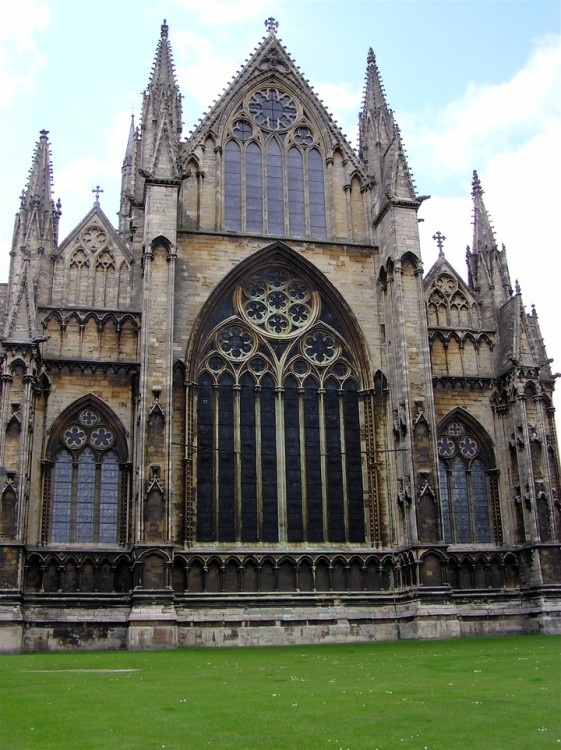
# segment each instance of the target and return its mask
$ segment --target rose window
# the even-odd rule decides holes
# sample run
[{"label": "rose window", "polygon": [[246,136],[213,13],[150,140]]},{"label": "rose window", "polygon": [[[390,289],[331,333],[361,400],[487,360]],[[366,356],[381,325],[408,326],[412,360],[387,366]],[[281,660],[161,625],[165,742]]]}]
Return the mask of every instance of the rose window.
[{"label": "rose window", "polygon": [[282,268],[269,268],[251,277],[236,290],[235,301],[237,310],[247,322],[266,334],[275,337],[292,337],[311,325],[317,318],[319,311],[319,296],[311,290],[307,282],[291,275]]}]

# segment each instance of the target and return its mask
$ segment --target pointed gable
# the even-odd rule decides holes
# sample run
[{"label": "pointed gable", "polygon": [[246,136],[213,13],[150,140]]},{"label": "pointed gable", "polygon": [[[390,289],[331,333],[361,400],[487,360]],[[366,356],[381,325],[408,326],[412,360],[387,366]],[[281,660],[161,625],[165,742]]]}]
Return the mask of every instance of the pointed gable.
[{"label": "pointed gable", "polygon": [[241,105],[245,111],[252,92],[261,89],[274,89],[279,87],[297,101],[298,113],[304,121],[312,120],[320,128],[327,152],[331,155],[336,148],[342,150],[346,158],[351,160],[352,169],[362,171],[362,167],[356,154],[344,135],[312,87],[275,34],[271,32],[261,42],[215,103],[198,124],[187,140],[185,147],[187,153],[196,149],[210,133],[218,143],[221,138],[225,127],[235,108]]},{"label": "pointed gable", "polygon": [[479,305],[465,282],[441,252],[439,256],[423,280],[428,309],[428,322],[430,327],[448,328],[477,329],[480,325]]},{"label": "pointed gable", "polygon": [[190,176],[183,184],[183,218],[186,228],[194,228],[262,234],[275,237],[358,240],[368,239],[368,227],[362,192],[369,187],[364,167],[333,119],[271,29],[253,54],[184,144],[181,161],[182,173]]},{"label": "pointed gable", "polygon": [[54,258],[54,266],[53,297],[63,300],[62,306],[73,307],[115,308],[120,305],[130,305],[130,277],[132,258],[131,254],[124,242],[120,239],[97,201],[95,205],[82,221],[61,244]]}]

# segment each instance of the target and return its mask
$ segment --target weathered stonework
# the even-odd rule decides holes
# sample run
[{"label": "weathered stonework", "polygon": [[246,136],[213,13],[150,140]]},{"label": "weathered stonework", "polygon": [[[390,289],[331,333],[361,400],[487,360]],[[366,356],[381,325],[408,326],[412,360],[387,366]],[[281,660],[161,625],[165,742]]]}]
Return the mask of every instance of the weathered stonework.
[{"label": "weathered stonework", "polygon": [[70,236],[58,243],[59,206],[52,202],[48,134],[42,130],[16,221],[9,282],[0,286],[0,651],[8,651],[281,644],[451,637],[506,633],[561,632],[561,476],[552,400],[554,382],[535,311],[526,315],[519,290],[511,287],[505,251],[495,241],[477,173],[473,177],[474,233],[465,282],[445,258],[439,232],[440,258],[424,276],[416,213],[423,199],[416,194],[397,125],[386,101],[373,52],[369,52],[358,153],[351,148],[271,30],[224,94],[186,140],[181,140],[182,105],[164,22],[138,128],[131,125],[123,166],[118,228],[113,228],[97,202]]}]

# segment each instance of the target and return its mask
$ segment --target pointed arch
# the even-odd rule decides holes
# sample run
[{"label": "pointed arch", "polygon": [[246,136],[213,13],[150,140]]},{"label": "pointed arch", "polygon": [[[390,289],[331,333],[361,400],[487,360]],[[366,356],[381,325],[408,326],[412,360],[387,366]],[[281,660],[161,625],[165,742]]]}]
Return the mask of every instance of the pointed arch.
[{"label": "pointed arch", "polygon": [[121,422],[109,407],[91,393],[68,406],[59,416],[53,425],[46,448],[44,466],[43,524],[42,532],[43,542],[64,543],[68,542],[118,544],[124,543],[128,492],[128,448],[124,429]]},{"label": "pointed arch", "polygon": [[491,438],[479,422],[463,409],[458,407],[453,410],[440,421],[437,428],[438,439],[439,469],[443,540],[452,543],[499,543],[502,537],[498,492],[497,470]]},{"label": "pointed arch", "polygon": [[255,542],[280,543],[365,541],[364,483],[362,453],[360,392],[370,380],[361,332],[339,293],[314,267],[280,242],[244,260],[217,288],[201,312],[186,352],[187,380],[198,385],[191,395],[195,424],[186,431],[193,437],[190,483],[196,487],[194,536],[201,542]]}]

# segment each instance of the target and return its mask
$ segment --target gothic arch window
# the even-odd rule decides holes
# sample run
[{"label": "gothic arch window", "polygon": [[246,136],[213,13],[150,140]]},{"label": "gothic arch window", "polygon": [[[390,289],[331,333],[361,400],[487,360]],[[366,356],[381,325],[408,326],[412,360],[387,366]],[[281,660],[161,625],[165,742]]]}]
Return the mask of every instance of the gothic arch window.
[{"label": "gothic arch window", "polygon": [[494,542],[499,535],[498,524],[497,491],[495,465],[489,439],[481,428],[456,414],[440,429],[437,443],[439,458],[439,473],[443,531],[444,542],[455,544],[488,543]]},{"label": "gothic arch window", "polygon": [[122,427],[116,418],[101,404],[83,402],[62,415],[54,426],[48,448],[45,464],[45,488],[43,530],[43,541],[51,543],[70,543],[119,544],[124,542],[128,466],[126,462],[126,445]]},{"label": "gothic arch window", "polygon": [[316,284],[305,274],[286,265],[271,263],[249,270],[208,317],[201,330],[194,374],[196,385],[192,483],[196,490],[195,522],[192,534],[198,542],[253,543],[363,543],[366,535],[361,437],[360,371],[358,356],[342,323],[343,313],[322,297]]},{"label": "gothic arch window", "polygon": [[224,151],[224,225],[226,230],[251,232],[285,236],[325,238],[327,233],[324,163],[317,134],[304,119],[301,107],[287,94],[275,88],[267,88],[249,95],[237,111],[229,131]]}]

